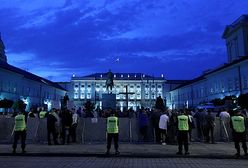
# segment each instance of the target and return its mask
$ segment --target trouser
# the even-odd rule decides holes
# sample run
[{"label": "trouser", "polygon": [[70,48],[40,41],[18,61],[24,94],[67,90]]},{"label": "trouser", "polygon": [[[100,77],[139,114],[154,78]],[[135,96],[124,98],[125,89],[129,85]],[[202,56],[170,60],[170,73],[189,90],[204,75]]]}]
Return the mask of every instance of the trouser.
[{"label": "trouser", "polygon": [[70,128],[66,126],[64,126],[62,124],[62,144],[64,145],[66,141],[68,145],[70,141],[69,139],[70,137],[70,132],[69,134],[70,130],[69,132]]},{"label": "trouser", "polygon": [[147,140],[147,132],[148,126],[141,126],[140,129],[140,131],[142,138],[143,141]]},{"label": "trouser", "polygon": [[76,132],[77,124],[74,124],[71,126],[70,133],[72,139],[72,142],[76,142]]},{"label": "trouser", "polygon": [[203,135],[202,131],[203,133],[202,128],[200,124],[201,123],[198,123],[196,129],[197,127],[197,136],[198,140],[201,140],[203,136]]},{"label": "trouser", "polygon": [[188,131],[178,131],[178,146],[179,144],[178,148],[179,152],[182,152],[182,147],[184,144],[184,148],[185,152],[188,152]]},{"label": "trouser", "polygon": [[[209,143],[210,142],[210,138],[211,136],[211,143],[214,143],[214,137],[213,133],[214,131],[214,127],[208,127],[210,126],[206,127],[206,142]],[[210,135],[209,134],[210,132]]]},{"label": "trouser", "polygon": [[157,126],[154,127],[155,131],[155,137],[156,143],[160,143],[161,139],[160,130],[161,129]]},{"label": "trouser", "polygon": [[57,133],[55,127],[51,127],[53,128],[48,128],[47,131],[47,136],[48,144],[51,144],[51,137],[50,137],[52,133],[54,144],[58,144],[57,139]]},{"label": "trouser", "polygon": [[17,141],[18,143],[19,138],[21,138],[21,147],[23,151],[25,150],[25,146],[26,146],[25,142],[26,138],[26,130],[22,131],[15,131],[14,134],[14,140],[12,148],[13,146],[13,150],[16,150],[17,146]]},{"label": "trouser", "polygon": [[167,130],[165,129],[160,129],[161,141],[161,142],[165,143],[166,141],[167,134]]},{"label": "trouser", "polygon": [[242,147],[244,151],[244,153],[247,153],[246,137],[246,132],[241,133],[233,132],[233,136],[235,147],[237,151],[237,153],[241,154],[240,153],[240,147],[239,143],[241,142],[242,143]]},{"label": "trouser", "polygon": [[116,151],[118,151],[118,146],[119,148],[118,144],[119,134],[117,133],[108,133],[107,136],[107,150],[109,151],[111,147],[111,143],[113,138],[114,140],[114,146]]},{"label": "trouser", "polygon": [[220,129],[221,139],[225,141],[229,140],[229,134],[230,122],[225,120],[220,120]]}]

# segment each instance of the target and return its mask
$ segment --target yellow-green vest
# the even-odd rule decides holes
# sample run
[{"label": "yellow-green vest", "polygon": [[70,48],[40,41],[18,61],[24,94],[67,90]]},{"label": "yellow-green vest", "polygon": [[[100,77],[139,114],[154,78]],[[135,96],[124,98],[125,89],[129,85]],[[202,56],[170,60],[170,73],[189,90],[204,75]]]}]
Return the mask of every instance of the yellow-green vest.
[{"label": "yellow-green vest", "polygon": [[45,111],[41,111],[39,114],[39,118],[41,119],[45,118],[47,112]]},{"label": "yellow-green vest", "polygon": [[189,120],[188,116],[184,115],[181,115],[177,117],[178,119],[178,130],[181,131],[188,131],[189,129],[189,123],[188,125]]},{"label": "yellow-green vest", "polygon": [[245,126],[244,117],[240,116],[234,116],[231,118],[234,131],[240,133],[245,132]]},{"label": "yellow-green vest", "polygon": [[118,133],[118,118],[116,117],[108,117],[107,120],[107,133]]},{"label": "yellow-green vest", "polygon": [[22,131],[26,130],[26,126],[25,117],[23,114],[20,114],[16,116],[15,119],[15,126],[14,131]]}]

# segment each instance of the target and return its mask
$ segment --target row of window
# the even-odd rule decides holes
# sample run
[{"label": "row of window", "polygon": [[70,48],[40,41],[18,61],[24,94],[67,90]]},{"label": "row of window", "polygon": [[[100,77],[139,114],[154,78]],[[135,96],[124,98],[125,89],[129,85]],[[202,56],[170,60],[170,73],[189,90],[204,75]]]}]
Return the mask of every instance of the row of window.
[{"label": "row of window", "polygon": [[[208,97],[206,96],[211,95],[223,93],[235,91],[239,91],[240,89],[239,80],[236,76],[235,78],[231,78],[227,79],[226,84],[224,80],[222,80],[216,81],[210,84],[205,86],[206,85],[198,86],[197,88],[193,87],[193,97],[194,99]],[[190,88],[188,88],[186,92],[180,93],[178,94],[180,95],[175,95],[171,98],[174,99],[174,100],[179,98],[181,100],[191,99],[192,92]],[[248,78],[245,76],[243,76],[242,79],[242,89],[248,89]]]},{"label": "row of window", "polygon": [[58,100],[60,97],[57,95],[55,90],[52,91],[54,92],[50,92],[47,90],[43,90],[41,94],[40,92],[40,88],[31,87],[27,86],[18,86],[17,83],[2,81],[0,81],[0,92],[7,92],[9,93],[21,95],[27,97],[38,97],[42,96],[42,98],[49,99],[53,98],[54,99]]},{"label": "row of window", "polygon": [[[80,94],[76,92],[74,94],[74,99],[91,99],[92,97],[91,93],[86,93],[88,94],[82,93]],[[154,92],[150,93],[152,94],[146,93],[145,92],[145,97],[143,98],[148,99],[150,99],[150,95],[151,97],[151,99],[156,99],[158,96],[162,96],[162,92],[158,92],[157,94]],[[141,93],[137,93],[135,94],[129,95],[129,99],[134,99],[141,100]],[[126,99],[126,95],[122,95],[118,94],[116,95],[116,99]],[[95,97],[97,98],[95,99],[99,99],[100,95],[99,97],[99,93],[96,93]]]},{"label": "row of window", "polygon": [[[96,84],[96,88],[106,87],[105,86],[105,84]],[[145,85],[145,88],[156,88],[156,85],[150,85],[152,86],[148,85]],[[125,88],[125,85],[117,85],[115,86],[113,87],[115,88]],[[79,84],[74,84],[74,88],[77,89],[75,88],[79,88]],[[133,85],[128,85],[128,88],[135,88],[135,86]],[[93,85],[89,84],[86,86],[89,88],[93,87]],[[141,85],[136,85],[137,90],[138,89],[141,88]],[[85,85],[83,84],[80,85],[81,88],[85,88]],[[157,88],[162,88],[162,85],[157,85]]]}]

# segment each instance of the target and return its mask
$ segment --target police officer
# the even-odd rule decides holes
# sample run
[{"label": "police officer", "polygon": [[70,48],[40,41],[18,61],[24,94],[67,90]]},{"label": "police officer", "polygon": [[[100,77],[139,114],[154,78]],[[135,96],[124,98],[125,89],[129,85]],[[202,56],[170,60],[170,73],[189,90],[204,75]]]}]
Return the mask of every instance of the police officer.
[{"label": "police officer", "polygon": [[46,118],[47,117],[47,113],[43,107],[39,114],[39,118],[42,119]]},{"label": "police officer", "polygon": [[187,111],[185,111],[187,110],[183,111],[181,115],[177,116],[177,121],[178,137],[178,152],[175,154],[180,155],[184,154],[182,152],[182,146],[184,145],[185,156],[189,154],[188,149],[188,138],[189,128],[190,122],[188,114],[187,116]]},{"label": "police officer", "polygon": [[113,111],[111,111],[111,116],[107,118],[107,150],[106,154],[109,155],[110,153],[110,151],[112,139],[114,139],[115,154],[117,155],[119,154],[118,147],[119,130],[118,127],[118,118],[115,116]]},{"label": "police officer", "polygon": [[12,148],[13,146],[13,153],[16,153],[17,143],[20,136],[21,138],[21,143],[22,153],[23,153],[27,152],[25,150],[26,131],[27,126],[26,128],[27,117],[23,114],[25,113],[19,112],[18,115],[15,116],[15,120],[14,133],[14,140]]},{"label": "police officer", "polygon": [[237,157],[241,156],[240,155],[240,147],[239,143],[242,142],[242,147],[244,151],[244,155],[246,156],[248,155],[247,153],[246,136],[246,120],[244,116],[242,115],[240,110],[237,110],[235,115],[232,117],[231,118],[231,125],[230,125],[233,131],[233,138],[237,152],[235,155]]}]

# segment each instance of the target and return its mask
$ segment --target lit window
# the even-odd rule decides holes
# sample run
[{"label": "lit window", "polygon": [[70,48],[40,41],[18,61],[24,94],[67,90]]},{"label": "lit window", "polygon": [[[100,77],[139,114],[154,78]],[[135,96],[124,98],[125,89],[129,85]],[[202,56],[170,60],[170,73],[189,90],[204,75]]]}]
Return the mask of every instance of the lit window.
[{"label": "lit window", "polygon": [[83,99],[85,99],[85,94],[83,93],[82,92],[80,98]]},{"label": "lit window", "polygon": [[78,93],[74,93],[74,99],[78,99]]},{"label": "lit window", "polygon": [[91,99],[91,93],[87,93],[87,99]]}]

